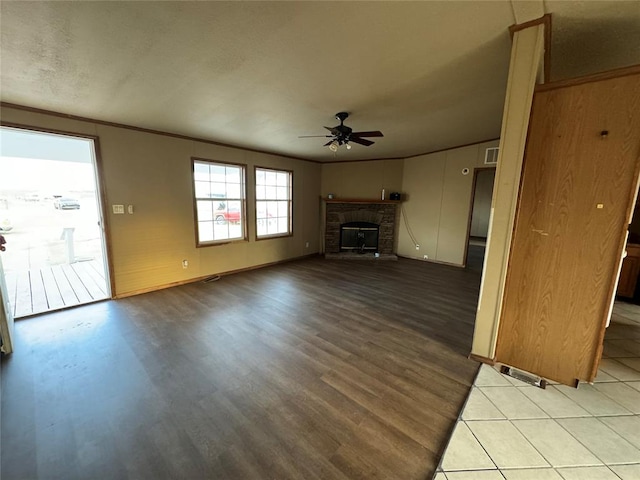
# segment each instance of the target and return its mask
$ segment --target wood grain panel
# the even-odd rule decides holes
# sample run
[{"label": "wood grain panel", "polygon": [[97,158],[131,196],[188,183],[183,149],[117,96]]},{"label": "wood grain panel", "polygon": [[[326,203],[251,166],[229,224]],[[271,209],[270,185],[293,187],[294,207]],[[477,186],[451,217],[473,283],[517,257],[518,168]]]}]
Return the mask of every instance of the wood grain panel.
[{"label": "wood grain panel", "polygon": [[613,291],[637,184],[640,143],[640,74],[536,93],[534,100],[503,306],[496,355],[498,361],[567,384],[575,384],[575,380],[592,381],[599,360],[604,328]]}]

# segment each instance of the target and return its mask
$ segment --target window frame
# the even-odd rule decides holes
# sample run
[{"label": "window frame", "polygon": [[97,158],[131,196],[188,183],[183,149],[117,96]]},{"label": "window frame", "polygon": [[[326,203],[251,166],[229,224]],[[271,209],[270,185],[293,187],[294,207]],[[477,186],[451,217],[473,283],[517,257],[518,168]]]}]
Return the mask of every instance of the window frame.
[{"label": "window frame", "polygon": [[[292,237],[294,233],[293,230],[293,197],[294,175],[294,171],[286,169],[254,165],[254,180],[253,184],[254,188],[255,228],[255,240],[258,241],[266,240],[278,238]],[[279,199],[269,199],[259,200],[257,197],[258,184],[257,183],[257,170],[262,170],[280,173],[287,173],[289,177],[289,184],[288,188],[289,192],[288,201],[288,229],[287,233],[281,233],[262,235],[258,235],[258,201],[267,201],[272,200],[276,201]]]},{"label": "window frame", "polygon": [[[196,248],[200,248],[223,245],[232,243],[248,241],[247,214],[247,164],[209,159],[200,157],[191,157],[191,183],[194,217],[194,229]],[[242,237],[206,241],[201,242],[199,236],[199,223],[197,205],[198,200],[227,201],[241,201],[241,217]],[[196,197],[195,174],[195,167],[196,163],[205,163],[211,165],[228,166],[239,167],[241,172],[241,195],[244,197],[239,199],[219,198],[200,198]]]}]

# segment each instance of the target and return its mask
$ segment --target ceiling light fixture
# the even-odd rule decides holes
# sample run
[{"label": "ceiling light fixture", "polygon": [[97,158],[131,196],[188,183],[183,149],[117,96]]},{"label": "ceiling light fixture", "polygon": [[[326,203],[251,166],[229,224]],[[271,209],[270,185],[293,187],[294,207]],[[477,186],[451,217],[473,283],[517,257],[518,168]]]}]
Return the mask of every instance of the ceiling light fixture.
[{"label": "ceiling light fixture", "polygon": [[327,145],[332,152],[336,153],[338,150],[340,146],[345,145],[345,146],[347,150],[351,150],[352,146],[348,143],[348,140],[343,140],[335,139]]}]

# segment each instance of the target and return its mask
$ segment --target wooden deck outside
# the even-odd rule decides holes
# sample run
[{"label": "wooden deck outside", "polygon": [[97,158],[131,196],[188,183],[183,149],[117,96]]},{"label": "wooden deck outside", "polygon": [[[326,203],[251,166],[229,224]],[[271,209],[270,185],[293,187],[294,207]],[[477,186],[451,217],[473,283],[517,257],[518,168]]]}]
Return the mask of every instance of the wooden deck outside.
[{"label": "wooden deck outside", "polygon": [[92,260],[23,271],[6,273],[6,282],[14,317],[17,318],[82,304],[108,298],[108,291],[102,263]]}]

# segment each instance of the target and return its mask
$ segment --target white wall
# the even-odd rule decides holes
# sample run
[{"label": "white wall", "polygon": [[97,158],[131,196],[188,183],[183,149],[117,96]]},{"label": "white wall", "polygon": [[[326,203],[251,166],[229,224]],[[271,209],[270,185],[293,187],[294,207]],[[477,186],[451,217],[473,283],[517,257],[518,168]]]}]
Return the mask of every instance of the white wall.
[{"label": "white wall", "polygon": [[404,162],[401,158],[392,160],[381,160],[335,163],[331,163],[322,165],[321,195],[325,196],[330,193],[334,194],[337,198],[368,198],[375,199],[380,198],[382,189],[385,189],[386,195],[394,191],[400,191],[402,187],[402,174]]},{"label": "white wall", "polygon": [[[497,140],[406,159],[404,163],[402,189],[406,196],[406,201],[403,205],[403,218],[401,222],[398,243],[398,254],[410,258],[423,259],[426,254],[430,260],[462,266],[465,260],[464,256],[471,205],[474,168],[484,167],[484,157],[486,148],[498,146]],[[468,174],[463,174],[463,169],[468,169]]]}]

